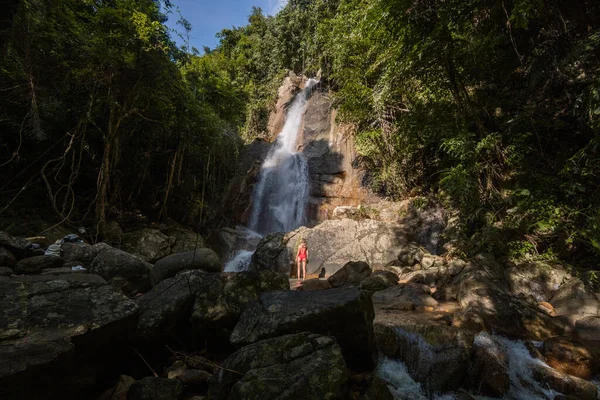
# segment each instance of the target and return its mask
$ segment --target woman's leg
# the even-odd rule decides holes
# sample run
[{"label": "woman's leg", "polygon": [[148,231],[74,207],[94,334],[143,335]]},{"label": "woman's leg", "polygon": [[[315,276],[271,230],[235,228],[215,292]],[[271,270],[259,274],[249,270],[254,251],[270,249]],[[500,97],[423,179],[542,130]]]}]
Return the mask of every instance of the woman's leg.
[{"label": "woman's leg", "polygon": [[306,277],[306,259],[304,259],[302,260],[303,268],[303,278],[305,281]]},{"label": "woman's leg", "polygon": [[297,279],[300,280],[301,265],[301,261],[299,257],[296,258],[297,268]]}]

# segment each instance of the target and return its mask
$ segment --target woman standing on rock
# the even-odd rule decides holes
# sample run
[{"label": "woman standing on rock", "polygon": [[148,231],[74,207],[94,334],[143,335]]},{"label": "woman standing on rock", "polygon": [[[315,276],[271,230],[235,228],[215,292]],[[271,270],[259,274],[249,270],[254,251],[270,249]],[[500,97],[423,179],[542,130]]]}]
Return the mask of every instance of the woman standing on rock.
[{"label": "woman standing on rock", "polygon": [[[297,276],[299,281],[306,279],[306,266],[308,262],[308,248],[305,239],[301,239],[301,242],[298,248],[296,257],[297,267]],[[304,279],[301,279],[301,266],[302,264],[303,275]]]}]

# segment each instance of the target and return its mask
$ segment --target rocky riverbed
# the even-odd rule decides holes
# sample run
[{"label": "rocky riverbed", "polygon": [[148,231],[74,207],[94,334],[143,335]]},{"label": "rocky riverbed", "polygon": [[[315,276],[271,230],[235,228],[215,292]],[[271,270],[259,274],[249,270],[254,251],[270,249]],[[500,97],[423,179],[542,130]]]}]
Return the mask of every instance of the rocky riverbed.
[{"label": "rocky riverbed", "polygon": [[[149,228],[122,235],[111,244],[63,243],[60,255],[44,255],[47,244],[37,247],[25,239],[0,232],[0,397],[8,399],[267,399],[472,399],[481,396],[511,399],[598,399],[598,389],[593,382],[599,372],[600,296],[564,266],[535,262],[508,265],[482,253],[469,261],[432,254],[388,223],[373,220],[355,221],[344,218],[286,234],[268,236],[260,243],[247,272],[222,273],[222,259],[192,232],[181,229],[163,232]],[[318,267],[311,270],[314,278],[290,285],[287,255],[295,236],[308,237]]]}]

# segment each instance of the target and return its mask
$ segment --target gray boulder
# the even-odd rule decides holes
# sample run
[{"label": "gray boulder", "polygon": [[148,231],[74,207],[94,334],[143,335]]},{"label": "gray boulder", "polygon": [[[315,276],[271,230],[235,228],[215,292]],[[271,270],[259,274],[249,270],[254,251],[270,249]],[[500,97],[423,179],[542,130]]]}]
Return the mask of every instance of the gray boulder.
[{"label": "gray boulder", "polygon": [[[24,279],[8,279],[0,281],[0,356],[3,361],[0,365],[0,387],[6,398],[20,397],[28,398],[30,391],[43,390],[42,382],[60,386],[63,392],[77,382],[73,381],[53,381],[52,377],[68,365],[71,369],[80,367],[75,362],[91,363],[67,356],[74,351],[86,352],[93,348],[98,354],[114,347],[114,341],[127,340],[135,326],[137,315],[137,305],[118,291],[107,285],[56,279],[51,276],[31,276]],[[33,382],[37,385],[16,385],[15,382]],[[53,397],[47,392],[48,399]]]},{"label": "gray boulder", "polygon": [[244,311],[230,338],[233,344],[246,344],[281,335],[306,331],[331,335],[337,339],[349,367],[360,370],[373,368],[375,364],[375,351],[372,322],[374,317],[373,305],[367,293],[354,288],[339,288],[319,291],[296,291],[264,293]]},{"label": "gray boulder", "polygon": [[3,247],[0,246],[0,266],[10,267],[15,265],[17,261],[16,257],[8,250]]},{"label": "gray boulder", "polygon": [[583,282],[578,278],[573,278],[560,287],[556,292],[550,301],[558,315],[568,316],[576,320],[585,316],[596,316],[600,315],[600,302],[595,296],[593,292],[587,288]]},{"label": "gray boulder", "polygon": [[600,342],[600,316],[584,316],[576,321],[574,330],[577,335],[581,338],[588,340]]},{"label": "gray boulder", "polygon": [[223,273],[213,275],[205,281],[201,291],[197,293],[190,321],[195,331],[201,335],[228,336],[237,323],[240,317],[249,305],[258,299],[261,293],[273,291],[289,291],[289,281],[287,276],[273,271],[257,272]]},{"label": "gray boulder", "polygon": [[10,251],[19,258],[26,257],[28,249],[31,243],[23,238],[17,237],[12,236],[5,232],[0,231],[0,246]]},{"label": "gray boulder", "polygon": [[379,291],[398,284],[398,276],[393,272],[385,270],[377,270],[379,271],[374,271],[371,275],[367,277],[360,282],[360,289],[364,290],[373,291]]},{"label": "gray boulder", "polygon": [[509,286],[510,293],[514,295],[521,295],[530,296],[539,302],[548,302],[559,288],[568,275],[566,271],[559,266],[554,267],[542,262],[534,262],[523,264],[513,267],[507,269],[505,273]]},{"label": "gray boulder", "polygon": [[347,219],[327,220],[312,228],[302,227],[285,235],[283,239],[287,251],[282,251],[275,265],[283,271],[288,273],[293,263],[296,250],[301,238],[306,239],[309,250],[309,263],[307,267],[307,274],[319,273],[323,267],[329,276],[341,268],[350,260],[367,262],[374,269],[385,266],[392,262],[397,261],[397,255],[405,244],[406,240],[402,226],[396,223],[385,222],[368,219],[359,221]]},{"label": "gray boulder", "polygon": [[175,243],[171,249],[171,253],[180,253],[194,250],[198,248],[206,248],[204,240],[200,235],[186,228],[175,225],[160,230],[164,234],[175,239]]},{"label": "gray boulder", "polygon": [[37,274],[41,273],[44,269],[53,268],[59,268],[64,265],[65,261],[62,257],[41,255],[39,256],[31,257],[22,259],[16,264],[14,269],[15,273],[20,274]]},{"label": "gray boulder", "polygon": [[145,228],[140,230],[123,234],[121,241],[121,249],[136,256],[145,261],[152,263],[170,254],[171,252],[171,246],[174,239],[170,239],[168,236],[156,229]]},{"label": "gray boulder", "polygon": [[4,277],[13,275],[14,273],[14,272],[11,268],[7,267],[0,267],[0,276],[4,276]]},{"label": "gray boulder", "polygon": [[140,311],[138,326],[138,333],[149,340],[153,340],[176,333],[176,326],[178,322],[187,320],[191,314],[197,291],[207,278],[208,273],[200,270],[185,271],[171,278],[161,281],[137,300]]},{"label": "gray boulder", "polygon": [[62,250],[62,256],[65,260],[65,262],[73,262],[77,261],[81,263],[86,267],[91,265],[94,259],[98,254],[100,250],[99,247],[89,245],[84,243],[65,243],[61,246]]},{"label": "gray boulder", "polygon": [[388,310],[407,311],[413,310],[418,307],[435,307],[439,304],[431,295],[430,288],[424,285],[416,284],[401,284],[386,288],[373,294],[372,299],[374,305],[376,309]]},{"label": "gray boulder", "polygon": [[291,252],[287,249],[285,242],[285,235],[282,233],[274,233],[264,237],[258,244],[256,250],[252,256],[249,270],[254,271],[274,270],[286,274],[290,274],[290,259],[294,257]]},{"label": "gray boulder", "polygon": [[128,391],[127,400],[178,400],[184,389],[183,385],[179,380],[154,377],[146,377],[132,384]]},{"label": "gray boulder", "polygon": [[265,340],[243,347],[228,358],[221,369],[215,375],[208,395],[216,400],[269,399],[299,399],[314,400],[347,398],[345,391],[349,375],[340,349],[333,338],[309,333],[298,333]]},{"label": "gray boulder", "polygon": [[89,272],[99,275],[106,280],[110,280],[114,278],[124,278],[129,284],[131,289],[144,292],[149,288],[149,276],[151,265],[143,260],[124,251],[113,248],[105,244],[101,246],[93,246],[101,249],[89,268]]},{"label": "gray boulder", "polygon": [[331,287],[356,286],[360,284],[362,280],[371,275],[372,271],[370,267],[366,262],[360,261],[350,261],[328,278],[328,281]]},{"label": "gray boulder", "polygon": [[195,251],[191,251],[169,255],[157,261],[152,268],[150,273],[150,277],[152,285],[156,285],[163,280],[174,276],[181,271],[188,270],[202,269],[208,272],[221,272],[221,263],[216,253],[210,249],[206,248],[200,248]]}]

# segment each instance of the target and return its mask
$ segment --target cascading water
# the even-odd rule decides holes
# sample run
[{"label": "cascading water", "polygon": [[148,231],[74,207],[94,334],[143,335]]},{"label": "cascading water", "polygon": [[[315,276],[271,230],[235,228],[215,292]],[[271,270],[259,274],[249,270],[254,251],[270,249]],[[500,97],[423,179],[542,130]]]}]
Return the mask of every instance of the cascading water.
[{"label": "cascading water", "polygon": [[258,183],[255,189],[253,211],[248,225],[251,230],[264,234],[275,232],[287,232],[298,228],[305,222],[306,210],[309,194],[308,170],[306,161],[302,155],[296,152],[298,134],[301,126],[307,100],[311,93],[312,88],[319,82],[314,79],[309,79],[306,83],[304,90],[295,97],[288,110],[284,126],[276,141],[270,150],[262,166]]},{"label": "cascading water", "polygon": [[[281,132],[269,151],[261,168],[258,181],[253,194],[253,209],[248,226],[249,230],[263,235],[274,232],[289,232],[303,225],[306,221],[306,212],[309,196],[309,189],[308,168],[306,160],[300,153],[296,152],[298,135],[301,127],[306,104],[314,86],[319,82],[315,79],[309,79],[306,83],[304,89],[296,95],[288,109],[285,122]],[[234,253],[231,259],[226,263],[224,271],[229,272],[237,272],[245,270],[249,265],[252,252],[245,249]]]}]

